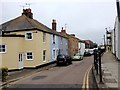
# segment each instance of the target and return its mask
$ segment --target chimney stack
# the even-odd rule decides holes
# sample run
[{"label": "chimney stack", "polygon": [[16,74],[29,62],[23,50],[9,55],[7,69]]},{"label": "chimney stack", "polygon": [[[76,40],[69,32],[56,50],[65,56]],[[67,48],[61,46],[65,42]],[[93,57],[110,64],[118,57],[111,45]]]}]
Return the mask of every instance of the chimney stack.
[{"label": "chimney stack", "polygon": [[57,20],[53,19],[52,26],[52,30],[55,30],[56,32],[56,21]]},{"label": "chimney stack", "polygon": [[117,13],[119,21],[120,21],[120,4],[119,0],[116,0],[117,9]]},{"label": "chimney stack", "polygon": [[71,34],[71,36],[75,37],[75,34]]},{"label": "chimney stack", "polygon": [[32,13],[30,8],[26,9],[23,9],[23,11],[22,15],[25,15],[29,18],[33,19],[33,13]]},{"label": "chimney stack", "polygon": [[63,29],[63,26],[61,32],[64,33],[66,33],[66,30]]}]

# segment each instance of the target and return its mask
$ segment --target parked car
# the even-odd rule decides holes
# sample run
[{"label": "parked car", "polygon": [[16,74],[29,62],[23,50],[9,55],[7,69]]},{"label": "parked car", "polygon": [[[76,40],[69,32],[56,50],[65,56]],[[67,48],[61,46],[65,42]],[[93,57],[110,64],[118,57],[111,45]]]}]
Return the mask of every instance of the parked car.
[{"label": "parked car", "polygon": [[85,49],[84,55],[87,56],[91,55],[90,54],[89,49]]},{"label": "parked car", "polygon": [[93,53],[94,49],[85,49],[85,51],[84,55],[87,56],[93,55]]},{"label": "parked car", "polygon": [[83,55],[79,54],[81,53],[78,53],[74,54],[74,55],[72,59],[73,60],[82,60],[83,59]]},{"label": "parked car", "polygon": [[91,55],[93,55],[94,51],[94,49],[89,49],[90,56]]},{"label": "parked car", "polygon": [[105,52],[106,50],[105,46],[101,46],[100,48],[101,54]]},{"label": "parked car", "polygon": [[72,60],[70,56],[62,54],[61,54],[57,56],[57,65],[61,65],[59,64],[63,65],[67,65],[72,64]]}]

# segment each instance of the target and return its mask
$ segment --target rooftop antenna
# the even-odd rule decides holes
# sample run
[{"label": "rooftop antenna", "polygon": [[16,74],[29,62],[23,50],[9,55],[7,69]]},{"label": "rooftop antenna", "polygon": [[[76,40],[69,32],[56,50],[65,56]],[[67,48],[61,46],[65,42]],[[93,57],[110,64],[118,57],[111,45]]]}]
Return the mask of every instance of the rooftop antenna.
[{"label": "rooftop antenna", "polygon": [[32,4],[28,3],[24,4],[30,8],[30,5]]},{"label": "rooftop antenna", "polygon": [[24,5],[20,5],[20,7],[23,7],[23,10],[25,6]]}]

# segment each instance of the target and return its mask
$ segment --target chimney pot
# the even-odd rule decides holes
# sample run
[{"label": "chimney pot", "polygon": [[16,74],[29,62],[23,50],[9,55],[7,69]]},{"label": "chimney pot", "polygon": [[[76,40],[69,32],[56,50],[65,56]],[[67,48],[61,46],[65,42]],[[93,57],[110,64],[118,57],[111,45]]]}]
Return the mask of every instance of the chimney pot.
[{"label": "chimney pot", "polygon": [[62,29],[63,31],[63,26]]},{"label": "chimney pot", "polygon": [[75,34],[72,34],[70,35],[75,37]]},{"label": "chimney pot", "polygon": [[56,21],[57,20],[53,19],[53,23],[56,23]]},{"label": "chimney pot", "polygon": [[63,29],[63,26],[61,32],[64,33],[66,33],[66,30]]},{"label": "chimney pot", "polygon": [[33,13],[32,13],[30,8],[26,9],[23,9],[23,11],[22,15],[25,15],[29,18],[33,19]]}]

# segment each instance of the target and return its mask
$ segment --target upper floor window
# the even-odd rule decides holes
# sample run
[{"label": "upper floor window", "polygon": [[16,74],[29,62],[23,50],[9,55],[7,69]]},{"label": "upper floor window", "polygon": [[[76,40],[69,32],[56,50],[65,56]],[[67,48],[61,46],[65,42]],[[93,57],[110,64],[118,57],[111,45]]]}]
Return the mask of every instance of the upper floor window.
[{"label": "upper floor window", "polygon": [[43,32],[43,42],[47,41],[46,40],[46,33]]},{"label": "upper floor window", "polygon": [[32,40],[33,38],[33,33],[31,32],[26,32],[25,35],[26,40]]},{"label": "upper floor window", "polygon": [[2,44],[0,44],[0,53],[6,53],[6,45]]},{"label": "upper floor window", "polygon": [[55,35],[53,35],[53,44],[55,44]]}]

